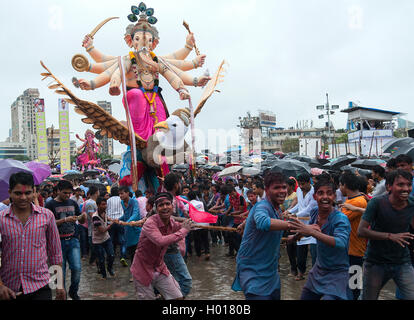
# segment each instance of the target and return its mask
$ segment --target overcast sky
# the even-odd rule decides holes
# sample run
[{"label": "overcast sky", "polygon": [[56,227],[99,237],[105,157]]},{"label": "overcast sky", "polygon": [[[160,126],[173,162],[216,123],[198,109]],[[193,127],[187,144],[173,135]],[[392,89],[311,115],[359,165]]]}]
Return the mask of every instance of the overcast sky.
[{"label": "overcast sky", "polygon": [[[217,87],[221,92],[212,96],[195,122],[196,128],[206,131],[210,129],[233,129],[238,123],[238,117],[246,115],[247,110],[256,113],[257,108],[275,112],[278,127],[296,126],[296,120],[313,120],[315,126],[324,126],[324,120],[320,120],[314,106],[325,103],[325,93],[329,92],[331,104],[339,104],[341,109],[346,108],[349,101],[357,101],[363,106],[380,108],[407,113],[407,120],[413,120],[411,105],[414,100],[413,84],[414,50],[412,34],[414,27],[414,0],[387,1],[383,0],[279,0],[265,1],[243,0],[183,1],[152,0],[145,3],[154,9],[161,41],[155,53],[161,55],[173,52],[184,45],[187,32],[182,25],[183,18],[188,22],[201,52],[207,54],[206,66],[212,74],[224,58],[229,64],[225,82]],[[78,0],[7,1],[0,12],[1,72],[2,124],[0,128],[0,140],[5,141],[11,126],[10,106],[26,88],[38,88],[47,108],[46,123],[58,127],[58,95],[47,88],[47,82],[42,82],[40,60],[80,98],[91,101],[103,100],[112,101],[114,117],[124,120],[125,116],[120,97],[109,96],[108,85],[93,92],[76,90],[71,84],[71,77],[91,79],[91,74],[77,73],[71,66],[71,57],[77,53],[86,53],[81,44],[83,37],[105,18],[113,16],[121,17],[104,26],[95,37],[94,46],[106,54],[125,55],[129,49],[123,40],[131,5],[138,5],[139,1],[121,0],[82,1]],[[170,112],[189,104],[179,100],[178,94],[162,79],[163,93]],[[82,135],[89,126],[81,122],[81,117],[72,111],[70,117],[70,131]],[[332,118],[336,128],[345,128],[347,115],[339,113]],[[201,88],[189,88],[195,106],[201,94]],[[126,147],[116,143],[115,154],[123,152]],[[191,71],[192,75],[202,75],[204,68]]]}]

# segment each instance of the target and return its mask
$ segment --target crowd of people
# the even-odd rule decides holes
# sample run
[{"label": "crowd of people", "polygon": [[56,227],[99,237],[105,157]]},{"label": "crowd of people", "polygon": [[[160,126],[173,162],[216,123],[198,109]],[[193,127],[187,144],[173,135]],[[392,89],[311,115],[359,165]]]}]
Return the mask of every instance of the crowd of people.
[{"label": "crowd of people", "polygon": [[[160,189],[132,192],[130,187],[115,182],[107,193],[92,185],[86,191],[65,180],[58,181],[54,186],[35,187],[32,174],[22,172],[10,176],[9,191],[10,198],[0,205],[1,262],[0,271],[0,299],[16,299],[37,300],[52,299],[52,291],[49,285],[49,266],[61,267],[65,281],[67,268],[70,268],[70,285],[67,289],[65,283],[56,289],[56,299],[81,299],[78,294],[82,269],[82,260],[95,266],[102,279],[115,276],[114,263],[128,267],[138,300],[171,299],[184,299],[192,290],[192,277],[187,267],[187,258],[195,254],[198,264],[213,259],[211,247],[222,245],[228,248],[226,256],[236,261],[236,273],[232,289],[243,292],[246,299],[268,300],[281,298],[281,282],[278,270],[281,244],[285,243],[290,265],[290,275],[297,281],[305,281],[300,299],[306,300],[323,299],[378,299],[379,293],[388,280],[393,279],[397,286],[396,296],[400,299],[414,299],[414,264],[412,224],[414,214],[412,162],[410,157],[402,155],[387,162],[386,168],[377,165],[367,177],[354,172],[325,172],[319,175],[301,174],[296,177],[286,177],[281,173],[269,171],[262,176],[247,177],[239,176],[213,179],[210,172],[200,169],[194,178],[185,173],[172,172],[160,179]],[[190,219],[190,205],[200,212],[217,216],[217,223],[196,223]],[[352,276],[363,271],[363,282],[351,285]],[[307,272],[308,252],[311,258],[312,268]],[[232,228],[225,231],[219,228],[207,229],[211,226]]]}]

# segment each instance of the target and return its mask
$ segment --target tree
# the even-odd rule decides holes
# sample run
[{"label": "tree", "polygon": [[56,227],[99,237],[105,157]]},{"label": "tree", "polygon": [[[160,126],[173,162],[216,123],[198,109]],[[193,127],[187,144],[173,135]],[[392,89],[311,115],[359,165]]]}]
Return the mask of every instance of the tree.
[{"label": "tree", "polygon": [[20,161],[30,161],[30,158],[28,156],[22,155],[14,155],[16,156],[12,156],[12,159]]},{"label": "tree", "polygon": [[341,137],[336,138],[336,143],[338,144],[343,143],[347,143],[348,141],[348,135],[349,134],[345,133],[340,136]]},{"label": "tree", "polygon": [[282,143],[282,150],[284,153],[299,152],[299,139],[294,139],[286,138]]},{"label": "tree", "polygon": [[405,128],[402,128],[394,130],[394,134],[393,132],[394,137],[399,138],[407,137],[407,133]]}]

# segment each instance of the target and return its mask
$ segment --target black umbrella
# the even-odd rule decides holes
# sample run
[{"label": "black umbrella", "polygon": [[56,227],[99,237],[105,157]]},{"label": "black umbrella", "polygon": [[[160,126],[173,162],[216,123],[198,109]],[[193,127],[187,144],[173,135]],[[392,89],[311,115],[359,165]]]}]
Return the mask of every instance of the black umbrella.
[{"label": "black umbrella", "polygon": [[[269,169],[273,172],[281,172],[288,177],[292,176],[295,177],[295,178],[301,174],[307,173],[309,174],[311,173],[311,169],[308,164],[296,160],[288,159],[286,160],[281,160],[279,161],[273,166]],[[267,170],[263,170],[264,172]]]},{"label": "black umbrella", "polygon": [[181,172],[187,172],[185,171],[189,170],[189,164],[187,163],[183,164],[179,164],[174,166],[172,170],[174,171]]},{"label": "black umbrella", "polygon": [[322,165],[321,164],[317,159],[309,157],[310,156],[293,156],[292,159],[294,159],[304,163],[306,163],[312,168],[321,168]]},{"label": "black umbrella", "polygon": [[351,166],[363,169],[372,169],[372,168],[385,162],[384,160],[378,159],[359,159],[357,160],[351,164]]},{"label": "black umbrella", "polygon": [[342,167],[346,165],[350,164],[357,160],[357,157],[353,155],[344,155],[346,156],[341,156],[329,162],[322,166],[323,169],[326,169],[337,170]]},{"label": "black umbrella", "polygon": [[367,176],[367,175],[371,174],[371,170],[363,169],[351,166],[352,165],[347,165],[340,168],[341,171],[349,171],[355,174],[356,173],[358,172],[361,175]]},{"label": "black umbrella", "polygon": [[92,180],[88,180],[82,183],[82,185],[87,186],[85,187],[89,187],[93,185],[94,186],[98,186],[96,187],[103,186],[104,188],[104,184],[101,181],[93,179]]},{"label": "black umbrella", "polygon": [[383,153],[388,153],[392,154],[400,148],[405,146],[407,145],[414,144],[414,138],[408,137],[404,138],[401,138],[392,140],[384,145],[383,148]]},{"label": "black umbrella", "polygon": [[93,170],[94,169],[90,170],[87,170],[83,172],[83,175],[86,176],[93,176],[98,175],[101,173],[97,170]]},{"label": "black umbrella", "polygon": [[409,156],[414,162],[414,145],[408,145],[401,147],[396,151],[392,154],[392,158],[394,158],[398,156],[398,155],[405,154]]}]

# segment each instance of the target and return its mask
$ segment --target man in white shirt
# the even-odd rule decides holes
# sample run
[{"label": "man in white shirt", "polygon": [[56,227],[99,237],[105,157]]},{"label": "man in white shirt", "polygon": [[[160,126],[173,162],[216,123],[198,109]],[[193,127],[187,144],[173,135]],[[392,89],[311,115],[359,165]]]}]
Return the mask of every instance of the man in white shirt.
[{"label": "man in white shirt", "polygon": [[256,180],[257,181],[253,182],[252,187],[253,192],[257,195],[257,202],[259,202],[264,199],[266,198],[266,193],[264,189],[264,185],[263,182]]},{"label": "man in white shirt", "polygon": [[[284,212],[284,217],[290,214],[294,214],[298,217],[310,217],[311,210],[318,207],[317,203],[313,197],[314,191],[313,187],[311,184],[311,176],[308,174],[300,174],[297,179],[299,186],[296,191],[297,197],[297,203],[294,207],[290,208]],[[312,258],[312,266],[316,260],[316,238],[310,237],[304,237],[297,242],[297,263],[299,272],[295,280],[303,280],[306,269],[306,265],[308,249],[309,245]],[[308,224],[310,220],[304,220],[304,224]]]},{"label": "man in white shirt", "polygon": [[[125,242],[125,230],[123,225],[116,224],[109,229],[109,233],[111,240],[113,244],[114,252],[116,252],[116,245],[120,245],[120,261],[123,266],[128,266],[126,259],[126,248],[124,244]],[[107,210],[106,210],[108,218],[113,220],[117,220],[124,215],[124,209],[123,211],[121,200],[119,196],[119,187],[115,186],[111,188],[111,197],[107,201]]]},{"label": "man in white shirt", "polygon": [[238,182],[238,186],[235,187],[236,192],[240,195],[243,196],[246,201],[249,202],[247,195],[248,188],[244,187],[244,181],[243,179],[239,179]]},{"label": "man in white shirt", "polygon": [[377,183],[373,191],[372,196],[372,197],[376,197],[384,195],[388,192],[387,191],[385,183],[385,169],[379,165],[376,165],[372,170],[372,177],[376,182]]},{"label": "man in white shirt", "polygon": [[[198,229],[193,230],[194,244],[195,250],[198,258],[201,259],[201,254],[204,253],[205,255],[205,260],[209,260],[210,256],[210,252],[208,234],[208,230],[204,229]],[[193,206],[198,210],[204,212],[205,210],[203,202],[196,200],[197,196],[193,190],[188,193],[188,198]],[[210,223],[197,223],[200,225],[204,225],[208,226]]]},{"label": "man in white shirt", "polygon": [[82,190],[80,188],[76,188],[74,191],[74,194],[69,198],[74,201],[78,204],[79,208],[84,202],[84,201],[81,195],[82,194]]}]

